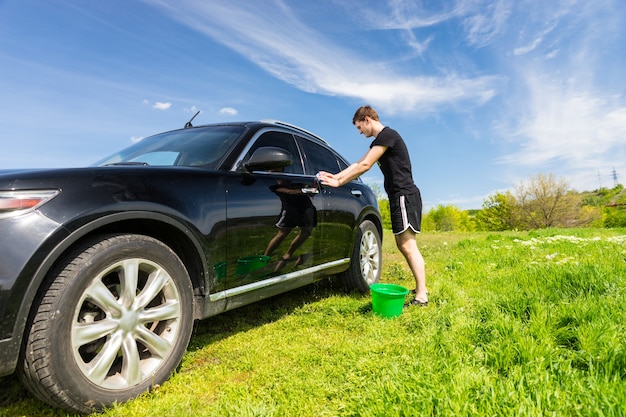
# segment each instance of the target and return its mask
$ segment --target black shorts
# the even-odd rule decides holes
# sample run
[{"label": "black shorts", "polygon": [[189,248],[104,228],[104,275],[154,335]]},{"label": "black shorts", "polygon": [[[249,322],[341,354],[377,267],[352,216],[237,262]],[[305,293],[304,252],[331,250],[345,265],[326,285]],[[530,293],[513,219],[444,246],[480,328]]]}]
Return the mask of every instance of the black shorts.
[{"label": "black shorts", "polygon": [[419,233],[421,229],[422,209],[422,202],[419,191],[416,193],[396,196],[389,199],[392,228],[394,235],[400,234],[410,228],[416,233]]}]

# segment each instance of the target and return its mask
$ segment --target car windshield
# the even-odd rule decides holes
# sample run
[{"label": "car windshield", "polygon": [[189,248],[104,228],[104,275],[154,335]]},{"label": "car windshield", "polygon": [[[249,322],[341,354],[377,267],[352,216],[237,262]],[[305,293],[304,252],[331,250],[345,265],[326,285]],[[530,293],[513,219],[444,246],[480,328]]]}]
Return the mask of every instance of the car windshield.
[{"label": "car windshield", "polygon": [[209,168],[215,168],[227,152],[245,130],[244,126],[215,125],[174,131],[160,134],[146,138],[121,151],[93,164],[95,166],[118,165],[185,166],[201,166]]}]

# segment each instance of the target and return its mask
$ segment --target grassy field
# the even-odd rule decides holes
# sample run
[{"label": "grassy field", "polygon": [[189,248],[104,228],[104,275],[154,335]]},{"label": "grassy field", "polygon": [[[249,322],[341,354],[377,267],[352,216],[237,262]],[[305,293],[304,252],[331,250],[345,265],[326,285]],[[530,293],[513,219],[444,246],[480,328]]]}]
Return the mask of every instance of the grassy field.
[{"label": "grassy field", "polygon": [[[337,283],[329,280],[256,304],[199,323],[180,369],[165,385],[135,400],[97,415],[105,416],[497,416],[626,416],[626,230],[575,229],[563,230],[552,229],[532,232],[423,234],[417,238],[427,264],[430,307],[412,307],[393,319],[384,319],[372,313],[370,296],[344,295]],[[68,414],[36,402],[10,377],[1,381],[0,416],[64,416]],[[400,284],[412,289],[415,285],[404,262],[394,246],[392,234],[385,232],[383,281]]]}]

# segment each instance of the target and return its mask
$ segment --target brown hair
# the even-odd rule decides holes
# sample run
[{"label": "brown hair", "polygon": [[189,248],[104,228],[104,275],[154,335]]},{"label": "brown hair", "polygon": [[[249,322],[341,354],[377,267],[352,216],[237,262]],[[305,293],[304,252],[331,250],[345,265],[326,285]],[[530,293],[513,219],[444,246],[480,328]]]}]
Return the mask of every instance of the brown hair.
[{"label": "brown hair", "polygon": [[366,117],[370,117],[372,120],[379,121],[379,117],[377,113],[371,106],[367,105],[359,108],[355,113],[353,119],[353,124],[356,124],[357,121],[364,121]]}]

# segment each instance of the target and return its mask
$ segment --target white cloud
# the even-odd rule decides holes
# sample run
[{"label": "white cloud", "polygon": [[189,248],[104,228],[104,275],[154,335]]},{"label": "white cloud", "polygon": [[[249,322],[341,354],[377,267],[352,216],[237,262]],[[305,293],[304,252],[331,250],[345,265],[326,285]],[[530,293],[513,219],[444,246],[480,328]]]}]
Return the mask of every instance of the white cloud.
[{"label": "white cloud", "polygon": [[517,56],[526,54],[532,51],[540,45],[542,41],[542,38],[536,38],[531,44],[524,47],[519,47],[514,49],[513,54]]},{"label": "white cloud", "polygon": [[410,32],[408,38],[409,38],[407,42],[409,46],[415,50],[420,56],[424,54],[431,42],[433,41],[434,37],[430,36],[426,39],[422,41],[418,41],[414,36],[412,32]]},{"label": "white cloud", "polygon": [[[557,164],[577,170],[586,169],[597,169],[602,160],[611,160],[616,151],[622,150],[626,133],[626,98],[610,86],[605,86],[602,74],[606,74],[609,67],[598,58],[596,44],[601,40],[609,44],[611,31],[610,16],[603,20],[602,27],[597,24],[597,13],[609,13],[600,6],[584,8],[574,14],[575,3],[563,2],[543,10],[543,14],[535,18],[540,21],[535,32],[529,29],[524,31],[527,38],[535,38],[528,45],[514,50],[519,77],[516,81],[522,86],[525,93],[515,98],[517,115],[516,126],[507,136],[518,140],[519,149],[501,158],[501,162],[533,166],[553,166]],[[544,59],[523,59],[528,52],[539,49]],[[558,34],[554,32],[557,27],[565,27]],[[560,54],[561,49],[575,52]],[[605,33],[600,30],[606,25]]]},{"label": "white cloud", "polygon": [[560,52],[560,50],[558,49],[550,51],[546,55],[546,59],[552,59],[558,56]]},{"label": "white cloud", "polygon": [[238,114],[238,111],[235,109],[231,107],[226,107],[219,110],[219,114],[224,115],[230,116],[234,116]]},{"label": "white cloud", "polygon": [[626,135],[626,106],[624,98],[618,95],[608,94],[586,90],[579,86],[579,82],[572,80],[568,83],[561,83],[538,76],[529,81],[530,97],[528,115],[521,118],[515,131],[510,131],[508,136],[516,140],[517,150],[499,158],[497,162],[505,165],[530,168],[569,178],[573,186],[581,190],[597,188],[597,171],[602,170],[606,171],[616,166],[618,171],[625,169],[626,153],[623,142]]},{"label": "white cloud", "polygon": [[[434,111],[444,106],[461,102],[468,104],[481,104],[495,96],[501,81],[500,77],[485,75],[474,77],[447,73],[437,76],[408,76],[396,74],[392,65],[385,62],[373,62],[366,49],[347,49],[337,45],[296,16],[283,2],[275,1],[275,5],[261,8],[248,8],[226,0],[215,0],[210,3],[187,1],[160,0],[157,4],[174,18],[238,52],[275,77],[304,91],[313,93],[357,98],[376,106],[386,113],[421,111]],[[407,27],[431,24],[448,18],[446,14],[421,20],[415,17],[410,21],[402,22],[398,19],[395,24]],[[420,51],[427,47],[431,40],[427,39],[421,43],[414,43],[413,47]],[[501,13],[500,8],[496,7],[492,14]],[[396,18],[400,19],[401,14],[396,12]]]},{"label": "white cloud", "polygon": [[506,27],[506,22],[512,11],[513,5],[511,0],[497,0],[488,2],[478,2],[474,3],[466,2],[464,7],[468,7],[467,14],[463,21],[463,27],[465,28],[467,40],[470,44],[480,47],[486,46],[496,37],[502,34]]},{"label": "white cloud", "polygon": [[573,186],[581,191],[598,187],[598,171],[608,172],[614,166],[619,171],[626,169],[626,150],[624,146],[626,134],[626,92],[615,81],[620,68],[619,59],[608,57],[606,53],[622,43],[616,34],[615,11],[619,6],[607,7],[606,2],[581,4],[574,1],[544,3],[524,21],[511,19],[510,33],[516,36],[509,68],[504,68],[510,75],[512,88],[506,98],[511,105],[500,113],[496,123],[510,123],[509,127],[496,131],[513,149],[495,160],[510,171],[551,173],[568,178]]},{"label": "white cloud", "polygon": [[426,9],[423,3],[411,1],[402,1],[392,0],[385,2],[381,1],[377,1],[367,7],[362,7],[362,0],[357,0],[351,3],[346,2],[345,7],[350,13],[357,16],[359,21],[363,19],[369,28],[389,30],[387,29],[404,29],[409,30],[430,27],[460,16],[466,13],[464,5],[450,7],[442,3],[443,10],[433,10]]},{"label": "white cloud", "polygon": [[153,108],[160,110],[166,110],[170,108],[171,107],[171,103],[167,102],[156,102],[153,106]]}]

